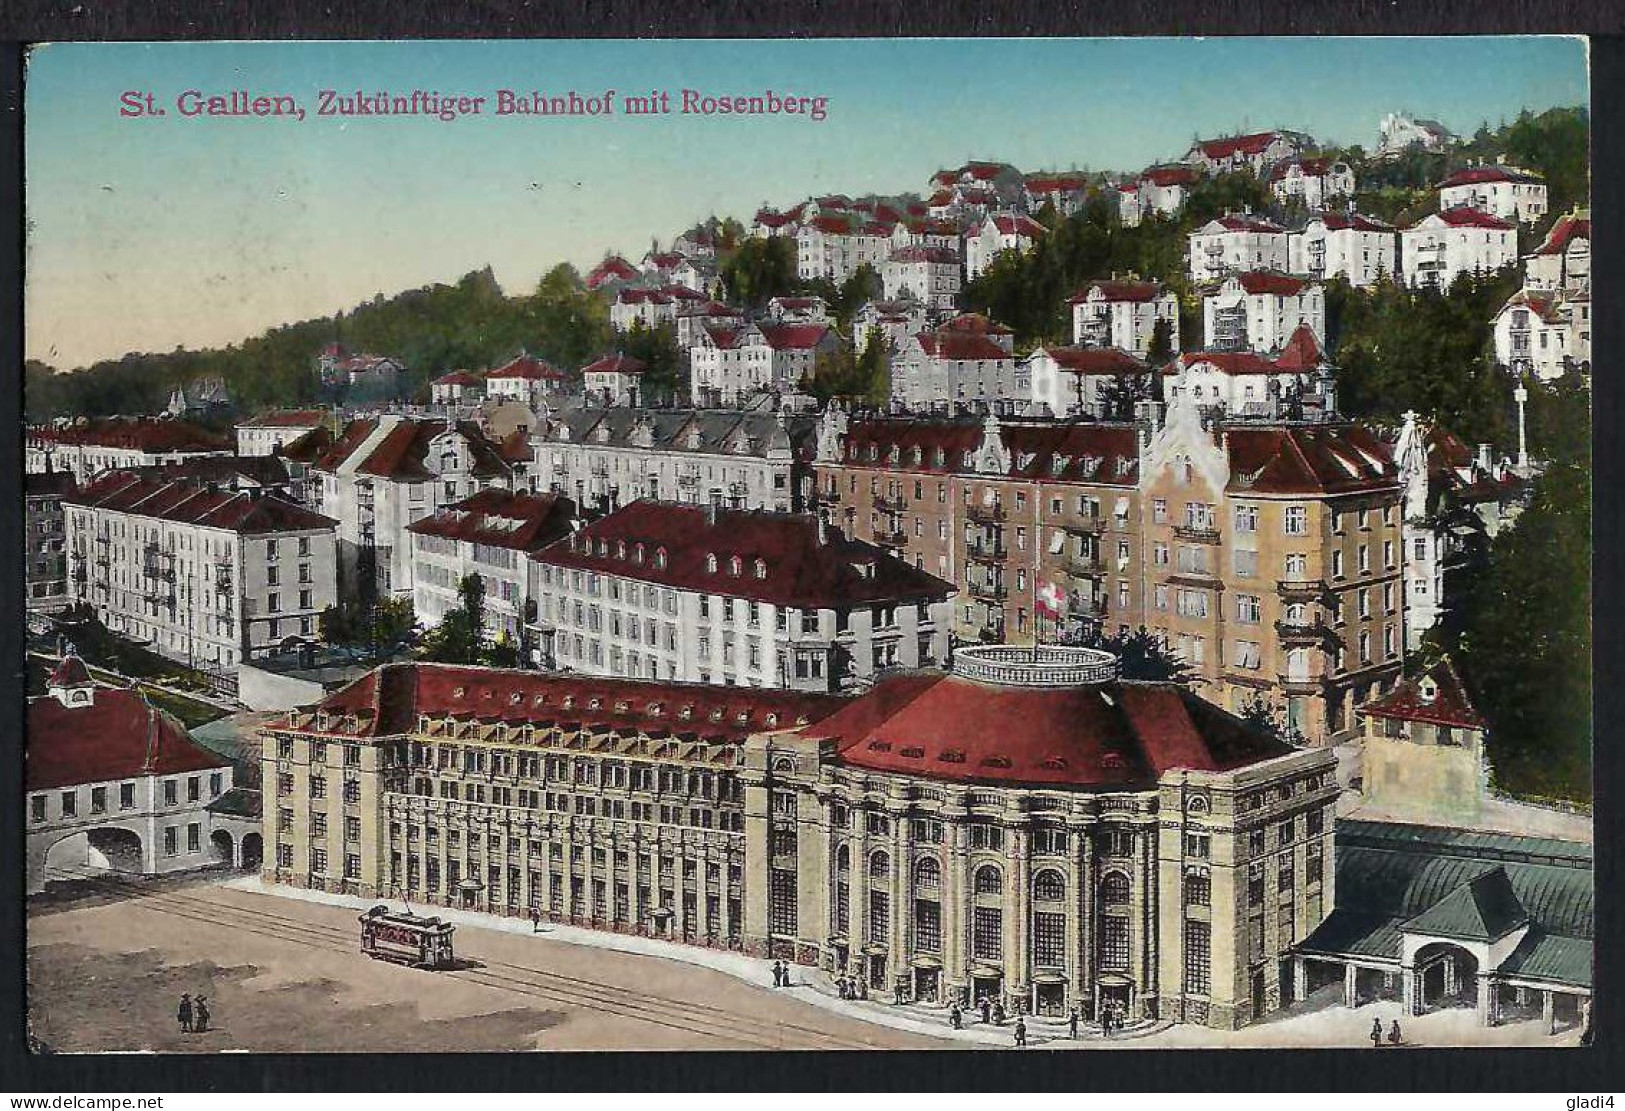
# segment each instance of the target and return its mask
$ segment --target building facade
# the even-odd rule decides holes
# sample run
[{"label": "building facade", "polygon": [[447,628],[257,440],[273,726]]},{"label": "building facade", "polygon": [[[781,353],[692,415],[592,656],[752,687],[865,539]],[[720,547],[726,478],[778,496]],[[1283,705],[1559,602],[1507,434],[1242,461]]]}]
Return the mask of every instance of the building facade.
[{"label": "building facade", "polygon": [[326,423],[329,413],[320,409],[276,410],[264,412],[236,425],[236,454],[243,457],[275,455],[283,447]]},{"label": "building facade", "polygon": [[48,472],[24,475],[25,512],[24,519],[25,596],[28,613],[51,613],[63,609],[69,603],[66,523],[62,500],[77,489],[70,472]]},{"label": "building facade", "polygon": [[1324,344],[1326,336],[1326,314],[1324,289],[1319,283],[1271,271],[1249,271],[1229,276],[1203,296],[1204,331],[1209,350],[1278,352],[1299,327],[1309,327],[1317,343]]},{"label": "building facade", "polygon": [[1289,271],[1319,282],[1341,276],[1357,287],[1369,287],[1380,278],[1397,276],[1397,232],[1392,226],[1375,219],[1354,213],[1325,212],[1311,216],[1302,229],[1289,235]]},{"label": "building facade", "polygon": [[895,404],[910,411],[951,411],[957,407],[1015,405],[1027,401],[1031,391],[1013,354],[1013,335],[1009,329],[978,316],[964,313],[930,332],[921,332],[906,339],[892,361],[890,377],[891,398]]},{"label": "building facade", "polygon": [[1110,411],[1121,398],[1136,395],[1136,385],[1143,384],[1149,394],[1151,383],[1151,366],[1128,352],[1116,347],[1073,347],[1048,345],[1037,347],[1024,362],[1023,372],[1031,384],[1033,404],[1055,417],[1092,416],[1103,419],[1123,414]]},{"label": "building facade", "polygon": [[1447,291],[1458,274],[1489,274],[1517,262],[1517,234],[1515,225],[1489,213],[1463,206],[1432,213],[1400,232],[1401,249],[1400,272],[1404,283],[1412,288],[1429,287]]},{"label": "building facade", "polygon": [[1502,165],[1488,166],[1469,166],[1450,175],[1438,187],[1440,210],[1461,207],[1470,207],[1509,222],[1532,224],[1543,218],[1547,210],[1547,185],[1537,176],[1517,168]]},{"label": "building facade", "polygon": [[1284,271],[1289,264],[1288,235],[1285,229],[1263,218],[1248,213],[1232,214],[1214,219],[1189,234],[1188,273],[1193,282],[1216,282],[1232,271],[1276,270]]},{"label": "building facade", "polygon": [[1180,349],[1179,302],[1177,295],[1154,281],[1142,281],[1131,275],[1128,279],[1112,279],[1093,282],[1070,300],[1074,344],[1083,347],[1116,347],[1143,359],[1148,357],[1158,322],[1165,320],[1169,338],[1169,354]]},{"label": "building facade", "polygon": [[955,305],[961,286],[961,263],[957,252],[940,247],[908,246],[893,251],[880,269],[884,296],[888,300],[914,300],[922,302],[932,311],[950,311]]},{"label": "building facade", "polygon": [[540,663],[587,674],[831,692],[869,682],[886,669],[938,665],[946,660],[953,586],[873,545],[853,540],[809,516],[637,501],[531,556],[530,591],[536,601]]},{"label": "building facade", "polygon": [[25,434],[24,473],[66,471],[82,486],[104,471],[181,462],[201,457],[232,455],[230,442],[185,421],[142,418],[81,419],[69,424],[30,427]]}]

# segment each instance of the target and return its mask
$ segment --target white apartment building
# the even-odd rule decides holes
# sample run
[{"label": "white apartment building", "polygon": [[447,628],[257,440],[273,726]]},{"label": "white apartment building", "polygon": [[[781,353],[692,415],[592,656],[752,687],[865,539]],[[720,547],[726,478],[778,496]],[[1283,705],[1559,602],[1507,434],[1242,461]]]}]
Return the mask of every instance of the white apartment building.
[{"label": "white apartment building", "polygon": [[199,481],[147,479],[116,471],[63,498],[69,558],[69,598],[72,603],[90,605],[107,628],[162,655],[228,682],[241,662],[317,636],[316,617],[338,597],[335,521],[279,497],[255,490],[227,491]]},{"label": "white apartment building", "polygon": [[520,642],[524,627],[529,554],[568,535],[575,524],[575,507],[568,499],[550,493],[528,494],[490,488],[441,509],[407,527],[414,565],[413,611],[426,628],[438,624],[446,614],[462,605],[458,586],[467,575],[479,574],[484,586],[484,633],[491,643]]},{"label": "white apartment building", "polygon": [[1315,355],[1303,356],[1298,346],[1318,354],[1312,335],[1289,346],[1286,356],[1277,360],[1246,350],[1184,352],[1164,373],[1164,394],[1172,405],[1174,400],[1187,398],[1202,407],[1222,408],[1228,416],[1280,419],[1295,415],[1288,411],[1291,398],[1297,397],[1305,410],[1304,416],[1335,410],[1335,399],[1331,392],[1329,368]]},{"label": "white apartment building", "polygon": [[430,384],[432,404],[437,406],[458,407],[472,405],[483,399],[485,387],[483,379],[465,370],[457,370],[436,378]]},{"label": "white apartment building", "polygon": [[1288,266],[1288,233],[1278,225],[1249,213],[1224,215],[1209,222],[1189,234],[1188,273],[1193,282],[1208,282],[1220,280],[1228,272],[1266,269],[1285,271]]},{"label": "white apartment building", "polygon": [[1591,344],[1591,300],[1589,291],[1537,290],[1527,288],[1514,294],[1498,312],[1492,323],[1497,362],[1519,377],[1534,376],[1546,381],[1560,377],[1572,366],[1589,371]]},{"label": "white apartment building", "polygon": [[964,241],[959,227],[950,220],[910,217],[897,221],[893,228],[891,238],[893,251],[911,247],[922,247],[948,250],[962,263]]},{"label": "white apartment building", "polygon": [[1547,186],[1539,177],[1527,171],[1504,165],[1479,165],[1465,168],[1450,175],[1438,186],[1440,210],[1465,206],[1486,212],[1503,220],[1519,223],[1535,223],[1545,216],[1547,209]]},{"label": "white apartment building", "polygon": [[957,252],[939,247],[912,246],[894,250],[880,269],[885,300],[914,300],[922,302],[931,310],[948,311],[954,307],[962,285],[960,260]]},{"label": "white apartment building", "polygon": [[320,409],[274,410],[260,413],[252,419],[236,424],[236,455],[241,456],[267,456],[275,454],[284,446],[325,423],[328,413]]},{"label": "white apartment building", "polygon": [[1445,209],[1427,216],[1401,231],[1401,276],[1406,285],[1413,287],[1428,286],[1446,291],[1459,273],[1488,274],[1517,262],[1517,233],[1514,224],[1475,208],[1463,206]]},{"label": "white apartment building", "polygon": [[504,366],[485,372],[484,379],[486,397],[493,401],[515,401],[534,411],[545,409],[547,397],[566,391],[568,380],[564,374],[546,362],[522,352]]},{"label": "white apartment building", "polygon": [[765,307],[765,315],[768,320],[778,323],[829,324],[829,312],[827,303],[820,296],[778,296],[769,299]]},{"label": "white apartment building", "polygon": [[157,876],[222,863],[256,863],[260,850],[259,821],[218,812],[218,804],[234,787],[231,761],[194,743],[180,721],[152,706],[138,689],[98,687],[71,648],[49,677],[46,694],[29,700],[27,711],[28,757],[26,764],[26,885],[29,895],[42,891],[48,883],[108,872]]},{"label": "white apartment building", "polygon": [[341,579],[347,594],[366,588],[384,596],[411,598],[413,588],[411,549],[406,529],[412,523],[489,486],[509,487],[513,471],[498,447],[471,421],[419,420],[388,414],[350,422],[336,441],[313,461],[306,488],[311,508],[337,521]]},{"label": "white apartment building", "polygon": [[1393,155],[1415,146],[1425,150],[1441,150],[1457,139],[1455,135],[1437,121],[1425,119],[1416,119],[1402,113],[1387,113],[1379,122],[1379,144],[1377,150],[1377,155]]},{"label": "white apartment building", "polygon": [[990,214],[982,219],[966,233],[964,255],[967,280],[973,280],[982,274],[997,256],[1004,251],[1027,252],[1041,235],[1048,234],[1045,227],[1026,215],[1007,211]]},{"label": "white apartment building", "polygon": [[1562,290],[1572,292],[1589,291],[1591,246],[1589,209],[1578,209],[1558,219],[1540,246],[1523,260],[1526,289],[1537,291]]},{"label": "white apartment building", "polygon": [[1024,362],[1024,372],[1031,385],[1031,396],[1035,405],[1047,406],[1049,413],[1056,417],[1090,416],[1106,419],[1103,392],[1122,379],[1150,375],[1151,366],[1120,347],[1039,346]]},{"label": "white apartment building", "polygon": [[815,216],[800,224],[796,231],[798,277],[805,281],[827,278],[839,285],[861,266],[866,265],[878,269],[889,252],[892,227],[862,219],[853,214]]},{"label": "white apartment building", "polygon": [[1334,200],[1354,196],[1356,183],[1351,167],[1345,162],[1322,157],[1297,157],[1284,160],[1270,169],[1269,182],[1272,194],[1278,203],[1284,205],[1295,202],[1317,211],[1328,207]]},{"label": "white apartment building", "polygon": [[1091,283],[1071,299],[1073,343],[1079,346],[1120,348],[1142,359],[1148,355],[1158,320],[1166,320],[1169,326],[1170,351],[1178,351],[1180,344],[1178,296],[1157,282],[1141,280],[1131,275],[1128,279],[1112,278]]},{"label": "white apartment building", "polygon": [[810,482],[813,418],[772,411],[638,409],[622,407],[607,409],[565,408],[533,439],[533,490],[568,496],[584,512],[597,516],[640,499],[790,512],[804,508],[804,487]]},{"label": "white apartment building", "polygon": [[856,346],[860,352],[870,332],[878,332],[892,353],[900,350],[909,338],[929,327],[934,314],[924,303],[916,301],[870,301],[860,308],[852,317],[852,332]]},{"label": "white apartment building", "polygon": [[200,457],[232,455],[232,443],[185,421],[160,419],[121,418],[83,419],[57,425],[29,427],[25,436],[24,473],[67,471],[82,485],[104,471],[182,462]]},{"label": "white apartment building", "polygon": [[708,407],[741,406],[764,394],[793,392],[812,370],[817,356],[838,350],[841,340],[831,327],[821,324],[775,324],[763,322],[747,324],[740,329],[708,328],[701,333],[699,342],[689,349],[692,398],[694,405]]},{"label": "white apartment building", "polygon": [[957,405],[990,405],[1024,402],[1030,398],[1030,384],[1013,354],[1013,338],[1009,330],[969,314],[954,319],[935,331],[918,333],[904,341],[891,365],[891,396],[894,403],[913,411],[947,410]]},{"label": "white apartment building", "polygon": [[885,669],[941,665],[947,661],[953,586],[871,544],[848,538],[811,516],[637,501],[532,556],[531,594],[537,601],[542,664],[585,674],[832,692],[866,684]]},{"label": "white apartment building", "polygon": [[1203,296],[1205,342],[1210,350],[1250,350],[1262,353],[1277,352],[1300,326],[1308,326],[1318,343],[1325,344],[1326,320],[1324,288],[1318,283],[1271,271],[1250,271],[1229,276]]},{"label": "white apartment building", "polygon": [[1397,251],[1398,233],[1394,227],[1376,219],[1355,213],[1324,212],[1312,216],[1301,230],[1289,235],[1289,272],[1316,280],[1327,280],[1341,276],[1357,287],[1371,286],[1382,276],[1397,276]]},{"label": "white apartment building", "polygon": [[737,330],[744,326],[746,318],[742,310],[718,301],[681,302],[676,315],[675,328],[676,343],[680,350],[688,351],[697,345],[704,330],[710,328]]},{"label": "white apartment building", "polygon": [[583,368],[584,395],[606,405],[637,405],[641,393],[643,376],[647,368],[641,360],[619,353],[604,356]]},{"label": "white apartment building", "polygon": [[1198,179],[1198,172],[1189,165],[1153,166],[1142,172],[1137,178],[1120,184],[1117,191],[1120,223],[1128,227],[1138,226],[1145,218],[1152,216],[1175,218],[1183,209],[1191,188]]},{"label": "white apartment building", "polygon": [[1271,165],[1310,149],[1314,145],[1311,137],[1298,132],[1275,130],[1266,132],[1201,140],[1194,144],[1185,157],[1186,162],[1210,174],[1250,170],[1261,178]]}]

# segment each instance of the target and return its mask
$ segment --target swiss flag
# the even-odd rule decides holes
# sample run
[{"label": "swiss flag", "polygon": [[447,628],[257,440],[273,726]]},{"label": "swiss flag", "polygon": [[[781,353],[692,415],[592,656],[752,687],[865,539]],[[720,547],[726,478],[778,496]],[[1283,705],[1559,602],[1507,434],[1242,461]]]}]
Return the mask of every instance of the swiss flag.
[{"label": "swiss flag", "polygon": [[1052,617],[1060,617],[1064,611],[1065,603],[1065,592],[1061,585],[1053,582],[1041,581],[1037,593],[1037,607],[1040,611]]}]

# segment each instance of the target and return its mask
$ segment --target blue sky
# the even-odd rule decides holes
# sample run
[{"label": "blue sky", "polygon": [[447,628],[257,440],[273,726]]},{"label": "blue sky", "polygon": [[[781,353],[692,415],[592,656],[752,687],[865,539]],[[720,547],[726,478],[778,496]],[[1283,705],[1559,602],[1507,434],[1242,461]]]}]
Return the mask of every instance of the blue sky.
[{"label": "blue sky", "polygon": [[[129,352],[237,342],[275,324],[329,313],[373,296],[457,276],[490,263],[509,292],[525,289],[559,260],[586,268],[611,249],[634,255],[713,212],[747,219],[760,203],[790,204],[812,193],[922,190],[933,170],[974,157],[1009,161],[1022,168],[1133,169],[1182,154],[1193,136],[1284,126],[1309,132],[1324,142],[1374,144],[1378,117],[1394,109],[1439,119],[1461,133],[1531,110],[1588,102],[1585,44],[1565,38],[1263,39],[55,44],[30,57],[26,89],[28,245],[27,354],[66,368]],[[829,97],[828,118],[612,117],[566,120],[484,114],[447,123],[426,118],[342,120],[316,116],[318,89],[493,95],[494,90],[636,94],[659,88],[745,95],[766,91]],[[180,119],[174,97],[185,89],[292,94],[308,109],[306,119]],[[151,92],[167,117],[121,118],[124,91]]]}]

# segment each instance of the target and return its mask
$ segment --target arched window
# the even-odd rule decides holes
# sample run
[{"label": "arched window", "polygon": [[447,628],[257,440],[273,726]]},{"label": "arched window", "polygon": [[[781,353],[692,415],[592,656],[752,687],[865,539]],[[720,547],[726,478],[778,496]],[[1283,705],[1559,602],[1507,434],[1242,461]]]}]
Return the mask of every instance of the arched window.
[{"label": "arched window", "polygon": [[1035,874],[1033,882],[1033,898],[1039,901],[1060,901],[1065,898],[1066,890],[1065,878],[1060,871],[1053,869],[1045,869]]},{"label": "arched window", "polygon": [[881,851],[877,851],[870,856],[868,870],[869,879],[874,882],[887,882],[890,877],[890,861],[888,853]]},{"label": "arched window", "polygon": [[706,560],[706,572],[712,574],[716,573],[718,568],[718,561],[715,553],[707,553]]},{"label": "arched window", "polygon": [[667,553],[664,547],[656,548],[655,557],[655,566],[660,569],[664,569],[667,564]]},{"label": "arched window", "polygon": [[1101,882],[1101,900],[1107,904],[1123,904],[1129,902],[1130,888],[1130,882],[1127,875],[1119,871],[1110,871],[1105,874]]},{"label": "arched window", "polygon": [[729,562],[729,572],[732,577],[739,577],[742,572],[742,559],[737,555],[733,555]]},{"label": "arched window", "polygon": [[788,757],[778,757],[773,761],[772,770],[775,774],[793,774],[796,769],[794,760]]},{"label": "arched window", "polygon": [[973,883],[973,890],[976,895],[996,895],[1001,894],[1003,889],[1001,870],[994,865],[985,865],[975,871]]},{"label": "arched window", "polygon": [[838,871],[845,872],[850,869],[850,846],[846,844],[841,844],[838,848],[836,854],[836,866]]},{"label": "arched window", "polygon": [[940,881],[941,871],[940,866],[934,858],[923,858],[916,863],[915,870],[915,888],[918,893],[935,895],[940,889]]},{"label": "arched window", "polygon": [[767,570],[765,561],[759,558],[754,561],[754,575],[757,580],[765,579]]}]

